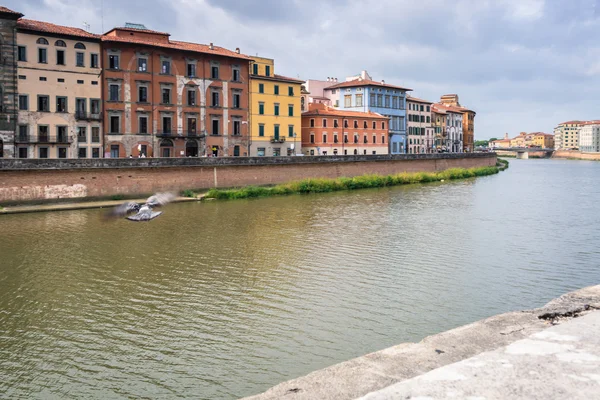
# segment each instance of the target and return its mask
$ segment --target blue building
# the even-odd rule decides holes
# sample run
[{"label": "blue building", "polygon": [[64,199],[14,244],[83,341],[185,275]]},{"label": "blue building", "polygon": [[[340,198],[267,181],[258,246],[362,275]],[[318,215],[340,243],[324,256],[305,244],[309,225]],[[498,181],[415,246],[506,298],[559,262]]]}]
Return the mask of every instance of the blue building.
[{"label": "blue building", "polygon": [[337,83],[325,88],[326,96],[331,99],[332,105],[342,110],[369,112],[375,112],[390,118],[389,125],[389,135],[388,146],[390,154],[402,154],[406,152],[407,146],[406,111],[406,92],[413,90],[411,89],[388,84],[384,81],[378,82],[374,81],[364,70],[359,76],[353,77],[349,81]]}]

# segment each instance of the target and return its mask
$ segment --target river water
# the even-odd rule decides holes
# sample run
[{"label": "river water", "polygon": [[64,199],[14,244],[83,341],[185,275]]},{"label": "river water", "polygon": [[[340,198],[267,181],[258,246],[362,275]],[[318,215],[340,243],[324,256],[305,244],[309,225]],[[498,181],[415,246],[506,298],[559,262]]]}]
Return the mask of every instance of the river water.
[{"label": "river water", "polygon": [[536,307],[565,292],[600,283],[600,163],[562,160],[512,160],[509,170],[498,175],[457,182],[242,201],[174,204],[164,209],[164,215],[150,223],[102,222],[100,210],[0,216],[0,398],[161,398],[230,399],[258,393],[278,383],[342,361],[407,341],[412,341],[501,312]]}]

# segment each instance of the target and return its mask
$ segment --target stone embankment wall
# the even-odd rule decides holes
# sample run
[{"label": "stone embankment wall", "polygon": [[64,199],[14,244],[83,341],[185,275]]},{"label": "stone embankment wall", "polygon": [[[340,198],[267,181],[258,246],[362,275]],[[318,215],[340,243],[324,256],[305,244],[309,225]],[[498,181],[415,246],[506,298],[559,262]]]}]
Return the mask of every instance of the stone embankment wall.
[{"label": "stone embankment wall", "polygon": [[144,195],[162,191],[179,191],[185,189],[200,189],[238,187],[253,185],[270,185],[308,178],[325,178],[348,177],[370,174],[388,175],[403,172],[431,172],[454,168],[468,168],[496,165],[496,153],[474,153],[470,154],[387,155],[351,156],[279,157],[252,157],[145,159],[65,159],[61,160],[21,159],[10,159],[0,160],[0,203],[5,205],[27,202],[40,202],[52,200],[98,198],[122,195],[129,197]]},{"label": "stone embankment wall", "polygon": [[600,153],[583,153],[579,151],[558,150],[553,153],[552,158],[564,158],[571,159],[592,160],[600,160]]},{"label": "stone embankment wall", "polygon": [[[526,157],[529,158],[550,158],[552,154],[552,152],[542,151],[528,151]],[[495,151],[499,157],[505,156],[512,157],[517,157],[519,156],[517,151],[507,150],[495,150]],[[525,153],[520,153],[523,154]]]}]

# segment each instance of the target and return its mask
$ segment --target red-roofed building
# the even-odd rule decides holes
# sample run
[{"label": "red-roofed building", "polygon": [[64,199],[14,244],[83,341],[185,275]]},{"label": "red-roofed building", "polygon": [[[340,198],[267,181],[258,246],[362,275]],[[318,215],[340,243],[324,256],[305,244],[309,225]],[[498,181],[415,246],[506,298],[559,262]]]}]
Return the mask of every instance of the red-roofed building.
[{"label": "red-roofed building", "polygon": [[24,158],[102,158],[102,91],[100,55],[101,51],[100,36],[81,29],[21,18],[17,21],[18,115],[18,130],[15,137],[16,157]]},{"label": "red-roofed building", "polygon": [[408,137],[407,150],[408,154],[421,154],[434,152],[434,130],[432,124],[432,117],[431,108],[433,102],[410,96],[406,98],[407,108],[407,133]]},{"label": "red-roofed building", "polygon": [[448,94],[442,96],[440,101],[443,105],[453,107],[454,110],[461,113],[463,118],[462,125],[462,144],[464,152],[474,152],[474,121],[476,114],[476,112],[460,105],[458,94]]},{"label": "red-roofed building", "polygon": [[561,122],[554,130],[554,148],[558,150],[579,150],[579,136],[580,130],[586,121],[572,120],[571,121]]},{"label": "red-roofed building", "polygon": [[461,153],[464,151],[463,142],[463,116],[465,112],[462,108],[448,105],[436,102],[435,107],[436,112],[442,119],[445,115],[445,129],[446,135],[443,137],[442,144],[440,151],[444,152]]},{"label": "red-roofed building", "polygon": [[4,7],[0,7],[0,53],[2,57],[2,61],[0,64],[0,158],[10,158],[14,157],[15,147],[14,139],[16,131],[16,124],[18,117],[17,86],[17,75],[15,46],[16,42],[16,27],[17,21],[22,15],[22,14]]},{"label": "red-roofed building", "polygon": [[165,157],[228,156],[245,156],[249,154],[249,57],[240,53],[239,49],[232,51],[212,44],[206,45],[171,40],[168,33],[153,31],[139,25],[130,24],[121,28],[115,28],[102,35],[104,75],[103,86],[105,115],[104,122],[106,128],[105,145],[106,157],[125,157],[142,153],[148,156]]},{"label": "red-roofed building", "polygon": [[302,113],[302,150],[305,155],[345,155],[368,154],[388,154],[389,117],[373,112],[346,111],[318,103],[311,103],[307,112]]}]

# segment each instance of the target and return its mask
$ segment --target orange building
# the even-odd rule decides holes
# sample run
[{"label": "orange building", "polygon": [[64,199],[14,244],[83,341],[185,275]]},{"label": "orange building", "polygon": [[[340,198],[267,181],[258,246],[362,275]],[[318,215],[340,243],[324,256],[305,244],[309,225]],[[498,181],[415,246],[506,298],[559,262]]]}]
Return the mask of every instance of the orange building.
[{"label": "orange building", "polygon": [[305,155],[347,155],[370,154],[389,154],[387,139],[389,132],[389,118],[377,113],[367,112],[344,111],[318,103],[310,103],[307,111],[302,114],[302,150]]},{"label": "orange building", "polygon": [[170,40],[169,34],[146,29],[143,25],[126,24],[126,27],[114,28],[102,36],[103,93],[104,105],[104,145],[105,157],[124,157],[141,155],[159,157],[191,157],[207,155],[222,156],[244,156],[248,154],[249,138],[249,56],[212,45],[206,45]]}]

